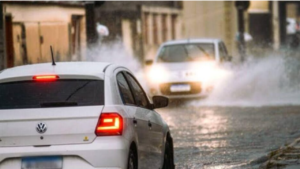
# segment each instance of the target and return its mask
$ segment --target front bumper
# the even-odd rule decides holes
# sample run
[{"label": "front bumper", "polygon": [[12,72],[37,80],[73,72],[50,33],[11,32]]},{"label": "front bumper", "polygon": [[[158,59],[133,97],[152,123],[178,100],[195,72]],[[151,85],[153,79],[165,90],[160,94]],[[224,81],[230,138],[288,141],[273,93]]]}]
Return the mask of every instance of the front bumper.
[{"label": "front bumper", "polygon": [[22,157],[39,156],[63,156],[63,169],[123,169],[127,168],[127,161],[129,149],[129,141],[119,136],[112,136],[110,137],[97,137],[93,143],[89,144],[67,145],[59,145],[43,147],[0,147],[0,169],[21,169],[21,161]]},{"label": "front bumper", "polygon": [[[158,95],[162,95],[167,97],[171,99],[192,98],[203,98],[208,96],[211,92],[213,88],[212,86],[208,86],[200,82],[168,82],[170,83],[165,83],[153,85],[150,86],[150,92],[149,90],[150,96]],[[191,84],[191,91],[187,92],[171,92],[170,90],[170,86],[173,84]]]}]

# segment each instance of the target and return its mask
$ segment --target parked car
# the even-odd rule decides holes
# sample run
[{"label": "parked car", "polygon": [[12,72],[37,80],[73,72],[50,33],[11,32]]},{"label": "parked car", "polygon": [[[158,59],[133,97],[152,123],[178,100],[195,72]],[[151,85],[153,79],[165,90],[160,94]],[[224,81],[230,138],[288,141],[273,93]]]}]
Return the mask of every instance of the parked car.
[{"label": "parked car", "polygon": [[108,63],[94,62],[76,62],[66,63],[60,62],[54,66],[49,63],[21,66],[4,70],[0,74],[0,169],[20,168],[25,169],[98,169],[102,168],[129,169],[161,168],[165,169],[174,168],[172,137],[168,125],[154,109],[167,106],[169,100],[162,96],[154,96],[151,104],[143,89],[133,75],[127,68]]},{"label": "parked car", "polygon": [[225,44],[219,39],[186,39],[184,40],[176,40],[167,42],[161,45],[154,60],[150,60],[146,61],[146,65],[151,65],[150,71],[148,73],[148,82],[151,95],[164,95],[170,98],[187,98],[206,97],[213,89],[213,79],[217,77],[216,73],[218,73],[217,63],[219,63],[232,60],[230,55],[229,57]]}]

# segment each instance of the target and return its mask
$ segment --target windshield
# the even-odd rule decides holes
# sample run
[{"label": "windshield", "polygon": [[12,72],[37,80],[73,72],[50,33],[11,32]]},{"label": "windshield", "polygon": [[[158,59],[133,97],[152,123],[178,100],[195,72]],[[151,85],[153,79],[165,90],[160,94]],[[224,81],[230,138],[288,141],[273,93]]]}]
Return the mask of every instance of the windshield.
[{"label": "windshield", "polygon": [[213,60],[215,56],[214,44],[212,43],[197,43],[193,44],[185,44],[171,45],[165,46],[161,49],[159,54],[158,57],[158,62],[188,62],[206,60]]},{"label": "windshield", "polygon": [[53,107],[77,106],[81,106],[104,105],[104,84],[103,80],[57,80],[59,81],[45,82],[26,81],[20,82],[4,83],[0,84],[0,109],[7,109],[30,108]]}]

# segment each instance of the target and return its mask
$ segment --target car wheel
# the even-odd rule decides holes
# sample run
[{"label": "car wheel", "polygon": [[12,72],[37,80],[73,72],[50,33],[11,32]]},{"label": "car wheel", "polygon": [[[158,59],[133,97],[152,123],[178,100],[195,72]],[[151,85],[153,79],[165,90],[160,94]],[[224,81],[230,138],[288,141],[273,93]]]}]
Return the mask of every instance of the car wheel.
[{"label": "car wheel", "polygon": [[169,142],[170,141],[167,141],[165,146],[164,161],[163,165],[163,169],[174,169],[173,158],[172,150],[173,148]]},{"label": "car wheel", "polygon": [[127,169],[137,169],[137,158],[133,150],[131,148],[130,150],[128,160],[128,164]]}]

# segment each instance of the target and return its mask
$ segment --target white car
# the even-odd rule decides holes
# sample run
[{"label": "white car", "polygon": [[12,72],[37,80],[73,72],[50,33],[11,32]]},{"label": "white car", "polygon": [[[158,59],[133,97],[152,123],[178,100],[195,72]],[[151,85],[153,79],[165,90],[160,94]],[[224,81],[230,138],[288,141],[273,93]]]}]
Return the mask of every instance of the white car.
[{"label": "white car", "polygon": [[61,62],[54,66],[49,63],[21,66],[4,70],[0,74],[0,169],[132,169],[165,169],[174,168],[173,151],[173,142],[168,126],[154,109],[167,106],[169,100],[161,95],[153,97],[153,104],[149,102],[148,98],[136,79],[127,68],[108,63],[94,62],[75,62],[65,63]]},{"label": "white car", "polygon": [[218,67],[218,63],[231,60],[231,56],[228,55],[225,45],[220,39],[187,39],[185,40],[176,40],[167,42],[161,45],[154,61],[150,60],[146,61],[146,65],[151,65],[147,80],[149,85],[151,95],[164,95],[170,98],[188,98],[205,97],[211,92],[214,86],[214,81],[220,73]]}]

